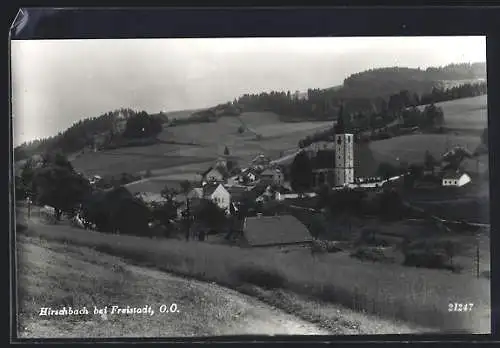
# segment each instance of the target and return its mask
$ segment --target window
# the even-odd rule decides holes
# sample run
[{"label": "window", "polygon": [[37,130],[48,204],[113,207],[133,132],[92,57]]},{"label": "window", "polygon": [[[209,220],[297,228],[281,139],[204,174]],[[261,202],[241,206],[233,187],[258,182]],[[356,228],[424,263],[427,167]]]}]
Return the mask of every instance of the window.
[{"label": "window", "polygon": [[349,144],[351,141],[351,137],[349,136],[347,136],[347,140]]},{"label": "window", "polygon": [[337,144],[340,145],[341,145],[342,141],[341,137],[339,137],[341,136],[337,137]]}]

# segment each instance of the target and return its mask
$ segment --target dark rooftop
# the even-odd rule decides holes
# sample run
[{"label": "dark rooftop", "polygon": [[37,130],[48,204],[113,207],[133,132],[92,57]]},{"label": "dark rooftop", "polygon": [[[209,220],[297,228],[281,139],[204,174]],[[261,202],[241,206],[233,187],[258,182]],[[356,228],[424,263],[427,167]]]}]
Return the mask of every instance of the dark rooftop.
[{"label": "dark rooftop", "polygon": [[241,199],[248,190],[246,186],[230,186],[226,187],[226,189],[231,195],[231,199],[234,200],[236,200]]},{"label": "dark rooftop", "polygon": [[265,216],[249,217],[245,219],[243,233],[250,246],[260,246],[276,244],[296,243],[301,242],[307,242],[312,240],[312,236],[306,226],[301,223],[298,219],[290,215],[282,215],[278,216]]},{"label": "dark rooftop", "polygon": [[210,196],[218,187],[221,184],[214,184],[210,183],[203,186],[203,193],[204,197]]}]

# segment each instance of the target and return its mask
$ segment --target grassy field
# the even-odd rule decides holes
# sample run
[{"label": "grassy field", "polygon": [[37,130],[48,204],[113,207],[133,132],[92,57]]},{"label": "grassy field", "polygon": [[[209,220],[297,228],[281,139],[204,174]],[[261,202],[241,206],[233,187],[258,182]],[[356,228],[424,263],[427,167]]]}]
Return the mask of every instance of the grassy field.
[{"label": "grassy field", "polygon": [[[445,127],[453,129],[453,131],[446,134],[419,134],[407,135],[384,140],[375,141],[369,144],[374,156],[379,162],[384,161],[396,164],[400,161],[415,162],[419,162],[423,161],[425,151],[428,149],[435,158],[440,158],[442,154],[452,147],[457,145],[464,146],[473,152],[480,143],[480,136],[481,132],[487,125],[487,95],[470,98],[464,98],[435,104],[443,109],[445,121]],[[487,163],[487,157],[482,159],[483,165]]]},{"label": "grassy field", "polygon": [[[370,230],[376,232],[376,238],[379,238],[387,242],[388,252],[397,259],[393,261],[398,264],[403,264],[404,260],[404,255],[400,247],[402,241],[405,237],[413,242],[426,242],[431,244],[435,244],[442,241],[450,241],[459,246],[453,259],[453,264],[463,266],[462,273],[472,276],[477,276],[476,267],[476,243],[479,242],[480,256],[479,265],[481,274],[491,269],[490,256],[490,238],[488,233],[482,233],[478,236],[468,233],[456,233],[452,235],[445,234],[438,229],[435,224],[427,221],[419,221],[405,220],[390,222],[367,218],[351,221],[349,234],[347,237],[350,242],[354,242],[358,239],[363,231]],[[342,222],[337,222],[334,226],[347,230],[348,226],[341,226]],[[328,234],[323,238],[331,239]],[[335,231],[333,231],[333,240],[335,240]],[[352,251],[356,248],[355,242],[354,247],[349,250]]]},{"label": "grassy field", "polygon": [[[331,334],[357,335],[364,334],[395,334],[431,332],[436,330],[405,323],[386,320],[376,316],[354,311],[338,305],[310,299],[287,291],[265,289],[255,286],[247,286],[252,297],[212,284],[179,277],[149,268],[135,266],[129,261],[82,246],[63,243],[18,233],[17,237],[19,314],[17,324],[20,337],[32,338],[39,337],[53,338],[70,337],[84,338],[89,337],[157,337],[249,334],[265,335],[290,334],[300,335]],[[112,304],[137,306],[150,305],[157,312],[152,316],[113,316],[90,315],[63,320],[59,317],[41,318],[37,315],[42,305],[58,308],[65,305],[74,307],[85,306],[92,309],[94,305],[99,307]],[[169,315],[168,320],[158,313],[159,306],[174,301],[180,311],[176,316]],[[256,297],[270,304],[273,308],[255,299]]]},{"label": "grassy field", "polygon": [[454,146],[459,145],[464,146],[473,152],[480,142],[479,136],[467,135],[456,135],[428,134],[414,134],[396,137],[389,139],[381,140],[370,143],[370,147],[378,161],[383,161],[395,164],[399,161],[405,161],[409,163],[423,162],[425,151],[429,151],[435,158],[440,159],[443,154]]},{"label": "grassy field", "polygon": [[473,130],[481,130],[487,127],[487,95],[459,99],[438,103],[435,104],[443,109],[445,121],[445,127],[464,131]]},{"label": "grassy field", "polygon": [[72,163],[77,170],[90,175],[119,174],[123,172],[135,173],[144,171],[148,169],[164,171],[187,164],[211,161],[223,154],[225,146],[229,148],[231,155],[243,162],[248,162],[260,153],[265,153],[273,157],[278,156],[281,151],[285,151],[296,147],[300,139],[317,129],[326,127],[329,123],[319,122],[284,123],[280,121],[277,114],[265,112],[263,113],[244,113],[240,117],[249,127],[263,135],[262,140],[256,140],[255,135],[248,131],[242,134],[238,134],[238,129],[241,124],[236,117],[220,117],[217,122],[182,125],[165,128],[158,138],[165,141],[192,142],[201,146],[170,144],[159,144],[141,147],[134,147],[83,154],[74,159]]},{"label": "grassy field", "polygon": [[[209,284],[172,276],[166,273],[132,265],[119,258],[86,248],[18,234],[17,238],[18,274],[18,335],[22,338],[85,338],[98,337],[103,338],[126,337],[173,337],[218,336],[244,334],[281,335],[292,334],[302,335],[329,334],[333,332],[266,305],[249,296]],[[54,316],[50,317],[38,316],[41,307],[59,309],[64,306],[74,309],[87,308],[90,314],[64,317]],[[151,306],[152,314],[121,315],[111,314],[111,305],[142,308],[146,305]],[[361,330],[349,330],[350,321],[344,320],[334,333],[357,333]],[[162,314],[159,308],[164,304],[169,308],[172,303],[176,304],[178,313]],[[109,307],[107,315],[94,314],[94,306],[101,308]]]},{"label": "grassy field", "polygon": [[[454,274],[438,271],[359,261],[343,254],[326,254],[314,257],[306,250],[284,253],[268,250],[244,249],[199,242],[185,242],[174,240],[157,240],[137,237],[109,235],[95,232],[84,232],[61,226],[40,226],[36,231],[26,232],[33,236],[65,243],[70,245],[90,247],[98,251],[132,260],[139,264],[218,283],[242,291],[249,291],[253,285],[273,290],[284,290],[326,302],[340,304],[356,310],[376,314],[384,318],[404,321],[447,331],[490,333],[490,282],[486,279],[477,279],[469,275]],[[448,312],[448,302],[474,302],[474,310],[467,313]]]},{"label": "grassy field", "polygon": [[[142,147],[121,149],[81,155],[72,162],[79,171],[90,174],[119,174],[123,172],[137,173],[148,169],[153,170],[159,175],[170,175],[169,169],[184,165],[211,161],[223,154],[226,145],[229,149],[231,154],[245,164],[260,152],[275,158],[282,152],[296,148],[299,140],[319,129],[324,129],[330,126],[331,122],[311,122],[289,123],[281,122],[278,115],[270,112],[247,112],[239,116],[248,127],[262,135],[262,139],[257,140],[252,132],[237,133],[238,128],[241,124],[236,117],[220,117],[217,122],[193,124],[165,128],[158,138],[167,141],[192,142],[202,145],[197,146],[170,144],[160,144]],[[429,150],[437,159],[449,148],[456,145],[464,146],[473,152],[480,142],[480,132],[466,132],[471,129],[481,130],[486,124],[486,96],[437,103],[445,112],[446,126],[460,130],[445,134],[417,134],[402,136],[370,143],[368,148],[360,145],[355,158],[358,176],[373,175],[379,163],[388,162],[398,165],[401,161],[411,162],[421,162],[424,158],[424,151]],[[487,166],[487,156],[482,157],[481,166]],[[193,172],[188,172],[188,176],[193,177]]]}]

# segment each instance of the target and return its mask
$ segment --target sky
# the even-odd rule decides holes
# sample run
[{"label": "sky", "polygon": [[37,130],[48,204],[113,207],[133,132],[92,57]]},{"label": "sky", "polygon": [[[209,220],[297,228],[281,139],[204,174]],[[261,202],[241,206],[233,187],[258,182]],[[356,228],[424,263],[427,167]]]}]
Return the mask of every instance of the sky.
[{"label": "sky", "polygon": [[398,66],[421,68],[464,62],[486,62],[486,37],[463,37],[309,38],[255,38],[171,39],[61,40],[20,40],[11,42],[12,109],[14,142],[15,147],[22,142],[54,135],[64,130],[80,119],[97,116],[122,107],[151,112],[204,108],[229,101],[246,93],[257,93],[273,90],[305,91],[309,88],[322,88],[340,85],[348,75],[372,68]]}]

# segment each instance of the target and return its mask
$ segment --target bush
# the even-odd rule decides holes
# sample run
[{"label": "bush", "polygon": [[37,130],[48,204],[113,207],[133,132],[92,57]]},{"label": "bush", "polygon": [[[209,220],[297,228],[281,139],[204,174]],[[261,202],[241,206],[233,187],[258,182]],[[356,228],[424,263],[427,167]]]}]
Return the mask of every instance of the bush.
[{"label": "bush", "polygon": [[339,247],[338,244],[332,241],[322,240],[313,240],[312,244],[311,245],[311,251],[314,253],[318,252],[321,253],[330,253],[342,251],[342,248]]},{"label": "bush", "polygon": [[405,266],[423,267],[427,268],[442,269],[450,269],[450,265],[447,263],[448,258],[444,252],[433,250],[412,250],[410,251],[406,251],[404,255],[405,256],[404,263]]},{"label": "bush", "polygon": [[26,230],[28,229],[26,228],[28,228],[26,224],[20,223],[16,223],[16,232],[22,232]]},{"label": "bush", "polygon": [[350,256],[364,261],[381,262],[394,263],[395,259],[384,254],[383,250],[379,248],[375,247],[360,247],[355,250]]},{"label": "bush", "polygon": [[266,269],[261,265],[253,264],[249,264],[235,268],[232,273],[238,282],[245,283],[256,285],[262,287],[266,289],[273,289],[284,288],[286,284],[286,278],[280,273],[275,269]]},{"label": "bush", "polygon": [[358,245],[380,246],[385,247],[383,246],[388,246],[391,244],[386,240],[377,236],[378,233],[381,233],[378,231],[379,230],[366,228],[367,229],[363,229],[359,238],[356,243]]}]

